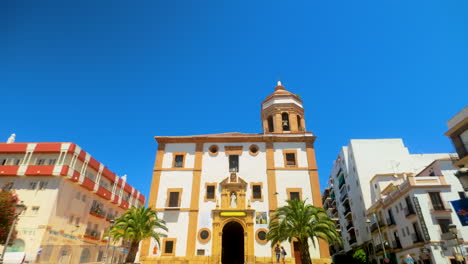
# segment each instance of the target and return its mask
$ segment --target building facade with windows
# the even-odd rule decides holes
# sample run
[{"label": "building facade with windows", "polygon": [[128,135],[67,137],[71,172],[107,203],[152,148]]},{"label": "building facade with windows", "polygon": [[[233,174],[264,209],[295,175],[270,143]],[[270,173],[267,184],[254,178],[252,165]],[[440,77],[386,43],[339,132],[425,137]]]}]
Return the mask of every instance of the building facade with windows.
[{"label": "building facade with windows", "polygon": [[[131,206],[139,207],[144,205],[145,197],[126,182],[126,177],[119,177],[74,143],[13,143],[14,140],[9,140],[10,143],[0,143],[0,188],[13,189],[28,208],[20,215],[16,228],[18,234],[13,246],[6,250],[16,252],[26,252],[26,260],[31,262],[48,263],[81,263],[101,261],[105,255],[106,239],[103,232],[110,227],[110,220],[120,216]],[[128,250],[125,244],[119,243],[111,244],[115,262],[123,257]]]},{"label": "building facade with windows", "polygon": [[[465,197],[465,193],[460,183],[454,174],[457,170],[450,159],[441,159],[433,162],[417,174],[410,173],[386,174],[377,175],[372,179],[371,183],[377,194],[371,206],[367,211],[367,215],[370,220],[370,230],[372,234],[372,254],[378,263],[383,263],[383,249],[392,263],[405,263],[408,255],[417,263],[425,264],[456,263],[454,255],[461,249],[454,245],[446,243],[452,238],[448,225],[455,224],[458,231],[458,239],[462,241],[468,237],[468,228],[462,226],[450,202]],[[461,248],[465,253],[464,243]]]},{"label": "building facade with windows", "polygon": [[448,130],[445,135],[449,137],[453,144],[460,160],[455,161],[454,164],[459,169],[456,175],[459,179],[466,191],[468,188],[468,106],[467,106],[453,117],[447,122]]},{"label": "building facade with windows", "polygon": [[[143,263],[180,263],[202,261],[206,263],[272,263],[274,256],[271,245],[266,239],[270,217],[278,207],[285,205],[287,199],[304,199],[316,206],[321,206],[321,199],[314,147],[315,136],[310,132],[306,132],[303,103],[298,96],[287,91],[279,83],[274,92],[261,103],[261,116],[263,133],[255,134],[233,133],[191,136],[156,137],[158,147],[149,202],[149,206],[157,210],[159,216],[165,221],[169,230],[166,238],[162,239],[160,247],[153,239],[145,240],[142,244],[139,260]],[[330,263],[328,245],[321,240],[314,245],[310,242],[310,253],[315,263]],[[288,253],[286,263],[299,263],[297,242],[282,244]]]},{"label": "building facade with windows", "polygon": [[410,154],[408,150],[401,139],[364,139],[360,140],[351,140],[348,146],[343,147],[334,163],[329,179],[328,184],[330,195],[330,201],[336,209],[338,218],[338,227],[340,228],[343,241],[343,250],[347,252],[353,249],[368,243],[371,239],[371,234],[366,223],[367,217],[366,211],[371,205],[377,194],[374,188],[371,188],[371,179],[377,174],[405,172],[410,172],[414,173],[422,169],[436,159],[441,158],[448,158],[450,154]]}]

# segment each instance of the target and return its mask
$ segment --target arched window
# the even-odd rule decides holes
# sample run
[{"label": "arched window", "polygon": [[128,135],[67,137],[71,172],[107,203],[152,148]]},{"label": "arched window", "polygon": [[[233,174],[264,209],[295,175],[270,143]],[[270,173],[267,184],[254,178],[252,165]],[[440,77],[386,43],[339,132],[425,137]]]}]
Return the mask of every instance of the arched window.
[{"label": "arched window", "polygon": [[282,113],[282,123],[283,131],[290,131],[289,116],[289,114],[287,113]]},{"label": "arched window", "polygon": [[297,116],[297,119],[298,131],[303,131],[304,130],[301,125],[301,118],[298,114]]},{"label": "arched window", "polygon": [[274,132],[274,127],[273,118],[274,117],[270,116],[268,118],[268,131],[270,132]]}]

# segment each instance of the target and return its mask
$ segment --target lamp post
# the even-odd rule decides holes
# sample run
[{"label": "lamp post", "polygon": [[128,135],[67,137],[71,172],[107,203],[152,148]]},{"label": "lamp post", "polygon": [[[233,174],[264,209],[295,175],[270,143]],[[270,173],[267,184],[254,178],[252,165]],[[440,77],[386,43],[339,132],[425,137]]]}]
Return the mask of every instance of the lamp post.
[{"label": "lamp post", "polygon": [[0,264],[3,264],[4,257],[10,240],[17,221],[18,217],[27,207],[25,206],[23,201],[22,201],[18,204],[16,204],[15,209],[15,215],[11,226],[5,243],[4,246],[2,254],[0,257]]},{"label": "lamp post", "polygon": [[114,221],[112,218],[110,221],[110,226],[108,234],[107,238],[108,237],[107,241],[106,246],[104,257],[104,261],[102,261],[106,264],[107,264],[108,255],[109,245],[111,239],[111,235],[110,232],[113,226],[114,222]]},{"label": "lamp post", "polygon": [[[384,255],[384,262],[387,263],[388,263],[387,258],[387,256],[385,248],[385,243],[383,239],[382,234],[381,232],[379,223],[375,213],[373,213],[374,221],[376,222],[378,230],[379,235],[379,239],[380,239]],[[368,218],[366,222],[370,222],[370,221]]]},{"label": "lamp post", "polygon": [[455,240],[456,240],[456,244],[455,249],[456,247],[459,251],[461,258],[460,262],[459,259],[459,257],[458,259],[455,253],[454,256],[457,262],[464,263],[464,259],[461,247],[460,246],[460,242],[458,236],[458,232],[457,228],[455,224],[450,224],[448,227],[450,233],[452,233]]}]

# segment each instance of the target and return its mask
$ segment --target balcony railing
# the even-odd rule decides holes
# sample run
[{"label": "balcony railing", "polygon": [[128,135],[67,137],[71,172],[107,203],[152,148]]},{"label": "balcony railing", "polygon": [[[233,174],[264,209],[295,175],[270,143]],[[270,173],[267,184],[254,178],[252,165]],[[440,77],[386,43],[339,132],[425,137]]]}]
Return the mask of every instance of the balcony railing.
[{"label": "balcony railing", "polygon": [[347,214],[351,212],[351,211],[350,207],[345,207],[344,215],[346,216]]},{"label": "balcony railing", "polygon": [[98,205],[93,205],[90,210],[90,214],[100,218],[104,218],[106,216],[106,212],[102,209],[102,206]]},{"label": "balcony railing", "polygon": [[346,199],[348,198],[348,194],[347,189],[343,189],[345,190],[341,196],[340,201],[342,202]]},{"label": "balcony railing", "polygon": [[417,232],[412,234],[411,235],[413,243],[423,242],[422,236]]},{"label": "balcony railing", "polygon": [[404,208],[405,216],[408,217],[416,214],[412,206],[408,207],[406,207]]},{"label": "balcony railing", "polygon": [[372,224],[370,230],[371,228],[371,232],[373,232],[378,229],[378,225],[381,228],[386,226],[386,224],[382,221],[377,222],[379,223],[374,223]]},{"label": "balcony railing", "polygon": [[96,231],[98,230],[90,229],[86,229],[85,234],[84,236],[89,238],[92,239],[99,240],[100,236],[100,232]]},{"label": "balcony railing", "polygon": [[432,207],[431,212],[435,213],[436,212],[448,212],[452,211],[450,203],[446,201],[442,201],[444,202],[437,204],[433,204]]},{"label": "balcony railing", "polygon": [[[383,251],[383,247],[382,244],[378,244],[377,246],[376,244],[375,251],[376,252],[378,252]],[[389,249],[388,241],[387,243],[385,240],[384,245],[385,243],[385,249]]]}]

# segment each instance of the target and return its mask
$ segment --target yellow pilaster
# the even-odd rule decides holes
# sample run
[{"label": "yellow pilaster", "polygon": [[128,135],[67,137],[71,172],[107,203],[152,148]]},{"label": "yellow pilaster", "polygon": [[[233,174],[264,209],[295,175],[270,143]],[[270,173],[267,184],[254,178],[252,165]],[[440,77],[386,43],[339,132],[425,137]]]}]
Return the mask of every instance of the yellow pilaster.
[{"label": "yellow pilaster", "polygon": [[[315,152],[313,145],[313,139],[305,143],[306,147],[308,166],[310,183],[312,194],[313,205],[318,207],[322,207],[322,201],[320,191],[320,187],[317,167],[316,163]],[[329,246],[326,242],[319,238],[319,249],[321,258],[330,258]]]},{"label": "yellow pilaster", "polygon": [[188,230],[187,241],[186,256],[194,256],[195,254],[196,237],[197,233],[198,219],[199,205],[200,193],[201,171],[202,167],[203,143],[196,143],[195,158],[195,163],[194,167],[192,185],[191,200],[189,216]]},{"label": "yellow pilaster", "polygon": [[268,191],[268,196],[269,202],[268,200],[270,214],[276,210],[277,206],[277,196],[275,195],[276,191],[276,177],[274,167],[274,153],[273,142],[268,142],[267,141],[266,146],[267,177]]},{"label": "yellow pilaster", "polygon": [[[156,203],[158,195],[160,180],[162,166],[165,149],[165,143],[158,143],[158,149],[156,155],[151,188],[148,203],[148,207],[154,210],[156,207]],[[140,255],[143,256],[148,256],[150,251],[149,252],[150,242],[150,238],[143,240]]]}]

